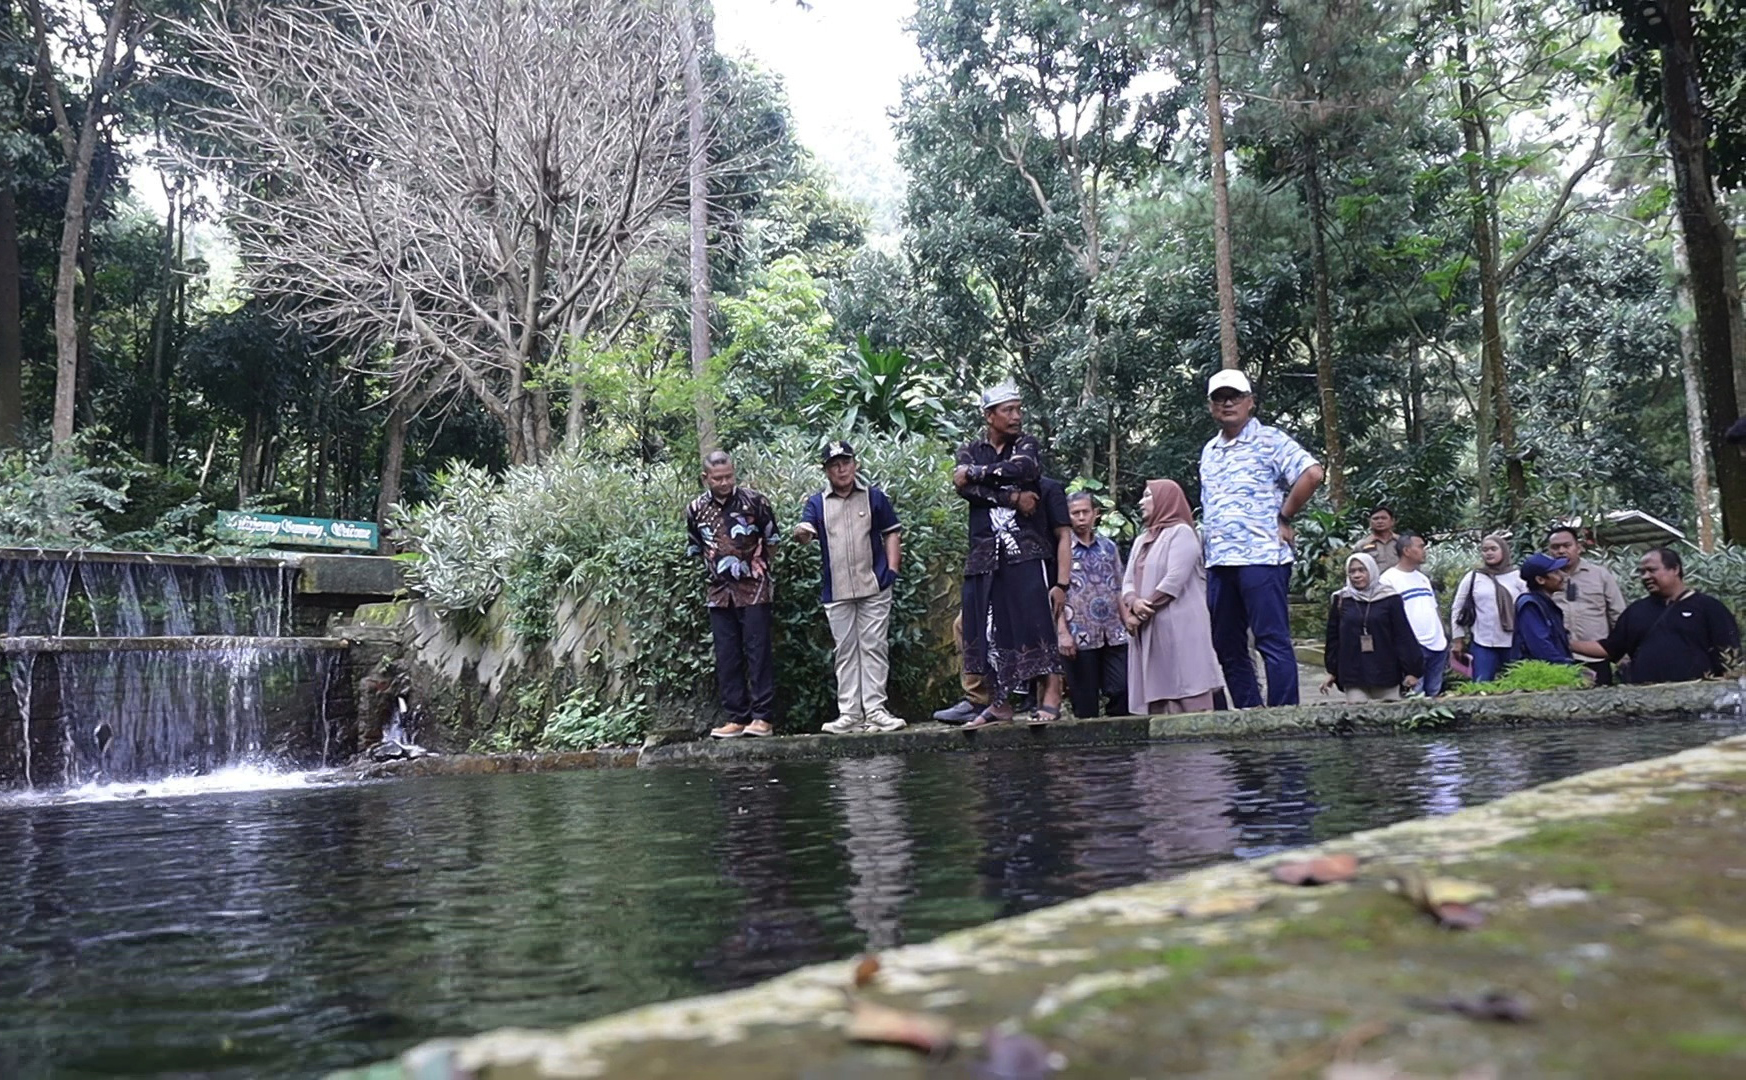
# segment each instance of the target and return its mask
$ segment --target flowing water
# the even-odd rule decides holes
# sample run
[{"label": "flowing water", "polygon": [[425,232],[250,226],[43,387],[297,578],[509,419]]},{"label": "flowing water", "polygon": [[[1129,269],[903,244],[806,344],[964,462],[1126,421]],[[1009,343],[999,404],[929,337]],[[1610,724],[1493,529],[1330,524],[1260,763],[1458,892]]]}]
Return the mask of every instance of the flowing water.
[{"label": "flowing water", "polygon": [[139,782],[265,763],[333,764],[356,747],[329,703],[343,700],[343,642],[286,638],[295,569],[275,562],[140,558],[123,554],[0,552],[0,774],[0,788],[56,790],[104,779]]},{"label": "flowing water", "polygon": [[682,995],[739,986],[804,964],[912,942],[1109,887],[1170,876],[1215,861],[1259,855],[1419,815],[1444,813],[1575,772],[1673,751],[1746,729],[1739,717],[1615,727],[1080,750],[926,754],[712,769],[665,769],[438,778],[322,788],[293,775],[274,790],[257,790],[259,778],[220,778],[227,790],[180,797],[160,787],[137,799],[26,796],[0,805],[0,861],[9,877],[0,910],[0,1076],[304,1076],[389,1056],[424,1038],[511,1025],[553,1026]]}]

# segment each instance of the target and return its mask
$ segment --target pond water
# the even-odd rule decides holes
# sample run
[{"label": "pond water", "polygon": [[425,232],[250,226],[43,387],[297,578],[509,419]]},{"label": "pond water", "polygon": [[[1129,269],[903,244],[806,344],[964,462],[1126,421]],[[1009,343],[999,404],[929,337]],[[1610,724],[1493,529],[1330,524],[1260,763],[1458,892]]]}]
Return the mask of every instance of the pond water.
[{"label": "pond water", "polygon": [[387,1057],[424,1038],[510,1025],[554,1026],[672,997],[738,986],[809,963],[907,943],[1088,893],[1481,802],[1575,772],[1673,751],[1741,731],[1741,721],[1681,720],[1622,727],[1076,750],[925,754],[757,766],[443,778],[127,800],[0,804],[0,1001],[0,1076],[303,1076]]}]

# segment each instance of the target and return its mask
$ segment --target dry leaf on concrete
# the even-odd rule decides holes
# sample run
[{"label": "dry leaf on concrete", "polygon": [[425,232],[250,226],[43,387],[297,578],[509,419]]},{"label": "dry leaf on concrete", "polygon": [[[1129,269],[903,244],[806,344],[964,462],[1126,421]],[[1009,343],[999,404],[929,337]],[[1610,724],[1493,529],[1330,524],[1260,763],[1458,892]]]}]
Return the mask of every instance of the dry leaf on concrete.
[{"label": "dry leaf on concrete", "polygon": [[1356,875],[1359,865],[1359,858],[1349,853],[1338,853],[1309,859],[1283,862],[1275,865],[1272,872],[1273,879],[1282,883],[1295,886],[1315,886],[1348,881]]},{"label": "dry leaf on concrete", "polygon": [[1493,896],[1494,892],[1489,886],[1459,879],[1439,877],[1427,877],[1414,871],[1407,871],[1395,877],[1395,884],[1401,895],[1421,910],[1430,915],[1442,926],[1453,929],[1473,929],[1483,924],[1486,915],[1473,905],[1479,900]]},{"label": "dry leaf on concrete", "polygon": [[881,963],[877,954],[873,953],[864,954],[858,958],[853,970],[852,983],[856,989],[864,989],[871,983],[878,974],[881,968]]},{"label": "dry leaf on concrete", "polygon": [[1476,996],[1453,996],[1435,999],[1419,999],[1413,1003],[1423,1008],[1451,1011],[1475,1020],[1515,1023],[1525,1023],[1534,1019],[1535,1009],[1531,999],[1501,990],[1489,990]]},{"label": "dry leaf on concrete", "polygon": [[956,1033],[952,1024],[942,1017],[898,1009],[856,998],[852,1003],[852,1014],[846,1032],[851,1041],[903,1046],[929,1054],[944,1054],[956,1044]]}]

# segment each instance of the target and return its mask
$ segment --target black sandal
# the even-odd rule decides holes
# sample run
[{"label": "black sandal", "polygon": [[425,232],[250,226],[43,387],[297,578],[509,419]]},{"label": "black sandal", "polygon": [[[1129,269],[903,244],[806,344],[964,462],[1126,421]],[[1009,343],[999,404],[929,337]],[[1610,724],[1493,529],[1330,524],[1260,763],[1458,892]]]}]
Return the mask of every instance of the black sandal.
[{"label": "black sandal", "polygon": [[962,730],[973,730],[996,724],[1009,722],[1011,717],[1001,717],[996,714],[992,706],[985,709],[974,718],[962,725]]},{"label": "black sandal", "polygon": [[1033,726],[1043,726],[1059,719],[1061,710],[1058,706],[1039,705],[1035,709],[1029,723]]}]

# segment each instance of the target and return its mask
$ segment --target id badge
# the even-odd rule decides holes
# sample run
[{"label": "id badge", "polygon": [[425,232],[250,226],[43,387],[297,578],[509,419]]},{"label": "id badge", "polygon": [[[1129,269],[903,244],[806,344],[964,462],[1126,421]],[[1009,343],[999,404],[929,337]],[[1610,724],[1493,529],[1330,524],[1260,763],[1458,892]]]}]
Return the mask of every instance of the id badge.
[{"label": "id badge", "polygon": [[1374,641],[1372,635],[1366,633],[1362,633],[1359,638],[1360,650],[1363,653],[1372,653],[1374,650]]}]

